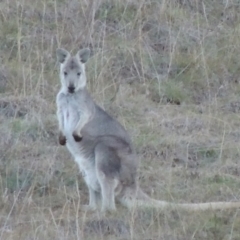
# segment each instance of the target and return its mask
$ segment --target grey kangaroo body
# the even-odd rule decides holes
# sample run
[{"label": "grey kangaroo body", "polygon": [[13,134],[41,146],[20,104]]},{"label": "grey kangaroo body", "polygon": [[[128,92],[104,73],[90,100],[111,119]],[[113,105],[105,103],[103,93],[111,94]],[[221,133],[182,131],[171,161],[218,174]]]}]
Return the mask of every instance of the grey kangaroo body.
[{"label": "grey kangaroo body", "polygon": [[89,56],[89,50],[85,49],[78,52],[76,56],[71,56],[65,49],[57,49],[57,56],[60,63],[60,77],[62,85],[61,89],[57,96],[57,112],[59,124],[59,144],[66,145],[83,174],[87,186],[89,190],[89,208],[97,209],[101,203],[101,210],[115,210],[115,199],[128,208],[132,208],[135,206],[163,208],[170,207],[176,207],[188,210],[197,210],[218,209],[233,208],[240,207],[240,202],[220,202],[200,203],[192,204],[188,203],[184,204],[177,204],[153,199],[148,196],[139,188],[137,180],[137,172],[138,162],[129,136],[127,132],[120,123],[110,116],[93,101],[86,88],[85,64]]}]

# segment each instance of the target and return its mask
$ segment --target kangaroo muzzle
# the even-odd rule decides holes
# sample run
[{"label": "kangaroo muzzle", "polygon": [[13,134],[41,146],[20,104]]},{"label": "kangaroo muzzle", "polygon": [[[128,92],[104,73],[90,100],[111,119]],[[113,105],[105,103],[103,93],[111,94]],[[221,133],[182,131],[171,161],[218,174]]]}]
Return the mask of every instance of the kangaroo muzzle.
[{"label": "kangaroo muzzle", "polygon": [[69,85],[68,90],[69,93],[74,93],[75,89],[74,85],[70,84],[72,85]]}]

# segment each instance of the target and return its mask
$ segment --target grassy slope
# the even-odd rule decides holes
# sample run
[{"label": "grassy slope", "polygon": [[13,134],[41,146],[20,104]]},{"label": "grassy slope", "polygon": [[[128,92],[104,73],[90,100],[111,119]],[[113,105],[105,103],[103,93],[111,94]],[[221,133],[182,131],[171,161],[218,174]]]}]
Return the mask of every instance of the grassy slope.
[{"label": "grassy slope", "polygon": [[118,213],[102,218],[96,213],[83,213],[80,205],[87,202],[88,198],[87,190],[75,164],[67,150],[58,146],[56,139],[57,125],[55,114],[55,98],[59,85],[55,53],[56,47],[63,47],[74,52],[80,48],[88,46],[92,51],[92,57],[87,66],[88,84],[93,97],[109,112],[113,115],[129,130],[137,149],[140,161],[139,178],[140,184],[146,192],[156,198],[179,202],[200,202],[218,200],[240,200],[239,135],[239,119],[240,103],[238,99],[240,91],[239,82],[240,28],[239,5],[238,1],[227,1],[227,6],[216,0],[192,1],[138,1],[134,0],[96,1],[56,1],[46,0],[41,2],[32,0],[8,1],[0,1],[0,179],[0,239],[162,239],[239,239],[240,231],[239,227],[240,221],[239,211],[234,210],[191,214],[169,210],[159,213],[149,210],[128,212],[120,207]]}]

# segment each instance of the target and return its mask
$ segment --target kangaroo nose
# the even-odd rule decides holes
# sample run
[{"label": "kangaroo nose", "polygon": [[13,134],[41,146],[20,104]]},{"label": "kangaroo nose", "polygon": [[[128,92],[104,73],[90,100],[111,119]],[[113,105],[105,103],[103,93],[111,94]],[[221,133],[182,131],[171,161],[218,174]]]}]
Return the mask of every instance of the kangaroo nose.
[{"label": "kangaroo nose", "polygon": [[75,87],[73,85],[69,85],[68,89],[69,93],[74,93]]}]

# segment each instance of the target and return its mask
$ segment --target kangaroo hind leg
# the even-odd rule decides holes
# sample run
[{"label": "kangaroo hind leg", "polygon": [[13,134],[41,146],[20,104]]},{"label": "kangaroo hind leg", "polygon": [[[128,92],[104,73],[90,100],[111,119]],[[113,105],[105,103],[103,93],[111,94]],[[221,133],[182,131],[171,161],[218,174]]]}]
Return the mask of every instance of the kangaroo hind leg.
[{"label": "kangaroo hind leg", "polygon": [[95,158],[96,174],[101,188],[102,202],[102,206],[101,210],[104,212],[105,211],[112,211],[116,210],[115,201],[115,191],[119,184],[119,178],[120,164],[120,160],[116,153],[114,149],[110,148],[104,144],[101,143],[96,147],[95,152]]},{"label": "kangaroo hind leg", "polygon": [[118,180],[113,178],[110,178],[107,176],[101,171],[99,171],[98,176],[99,182],[101,187],[102,203],[101,211],[103,212],[110,211],[114,211],[116,210],[115,201],[115,190],[118,184]]},{"label": "kangaroo hind leg", "polygon": [[89,186],[88,185],[89,195],[89,203],[88,205],[84,205],[83,207],[85,210],[89,210],[93,211],[98,209],[100,205],[101,200],[101,196],[99,192],[96,191]]}]

